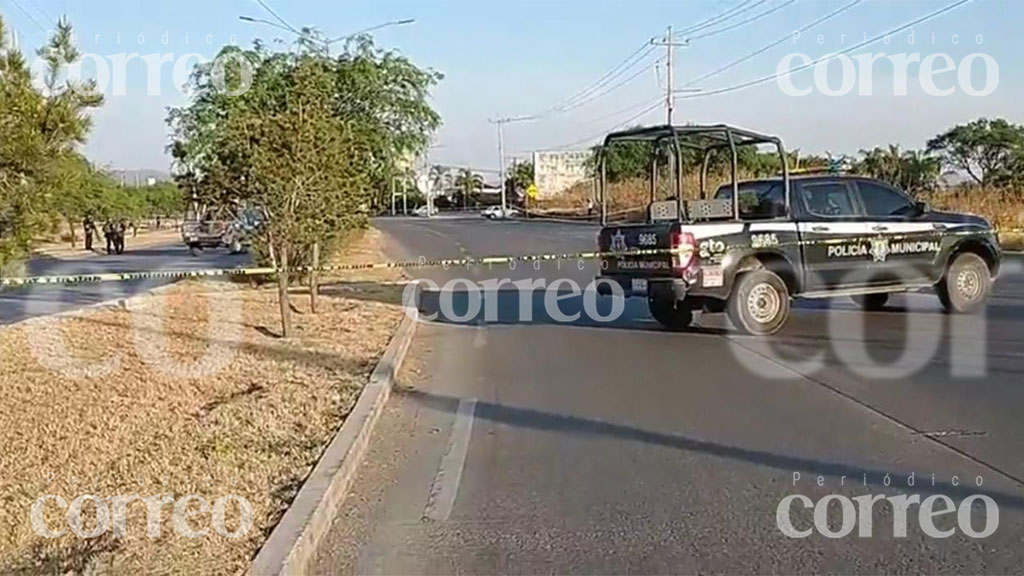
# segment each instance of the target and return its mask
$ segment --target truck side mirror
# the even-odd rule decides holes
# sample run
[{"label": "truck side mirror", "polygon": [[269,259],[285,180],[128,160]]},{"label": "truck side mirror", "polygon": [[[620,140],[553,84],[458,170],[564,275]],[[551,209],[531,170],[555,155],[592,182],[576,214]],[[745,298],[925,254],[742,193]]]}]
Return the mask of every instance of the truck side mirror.
[{"label": "truck side mirror", "polygon": [[925,202],[919,201],[915,203],[915,213],[919,216],[930,212],[930,206]]}]

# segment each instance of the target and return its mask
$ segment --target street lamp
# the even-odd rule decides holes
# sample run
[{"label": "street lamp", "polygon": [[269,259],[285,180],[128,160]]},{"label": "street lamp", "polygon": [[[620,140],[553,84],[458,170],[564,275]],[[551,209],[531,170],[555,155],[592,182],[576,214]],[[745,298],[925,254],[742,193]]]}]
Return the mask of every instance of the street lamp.
[{"label": "street lamp", "polygon": [[271,26],[292,33],[298,34],[298,31],[292,28],[281,25],[281,24],[264,19],[240,15],[239,20],[251,23],[262,24]]},{"label": "street lamp", "polygon": [[405,25],[414,23],[416,19],[402,19],[383,23],[352,33],[329,40],[325,42],[328,46],[351,38],[363,34],[384,28]]}]

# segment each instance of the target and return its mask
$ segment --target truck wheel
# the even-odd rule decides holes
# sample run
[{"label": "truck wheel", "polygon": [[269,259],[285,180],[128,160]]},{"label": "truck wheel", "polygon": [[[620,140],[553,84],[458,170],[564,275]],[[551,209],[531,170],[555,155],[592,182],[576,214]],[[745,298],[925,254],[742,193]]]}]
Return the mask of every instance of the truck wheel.
[{"label": "truck wheel", "polygon": [[889,299],[889,293],[877,293],[875,294],[867,294],[851,296],[851,300],[859,307],[863,310],[874,311],[882,310]]},{"label": "truck wheel", "polygon": [[738,277],[727,304],[727,315],[734,326],[743,333],[761,336],[771,335],[780,330],[788,318],[790,310],[790,298],[787,287],[780,277],[772,271],[764,269],[758,269],[743,274]]},{"label": "truck wheel", "polygon": [[654,319],[664,326],[672,330],[683,330],[691,325],[693,318],[692,310],[687,307],[679,306],[673,299],[661,297],[652,297],[648,299],[649,310]]},{"label": "truck wheel", "polygon": [[950,266],[944,278],[936,287],[940,301],[947,312],[967,314],[974,313],[982,309],[990,295],[992,286],[991,275],[988,266],[984,260],[976,254],[965,252],[956,256]]}]

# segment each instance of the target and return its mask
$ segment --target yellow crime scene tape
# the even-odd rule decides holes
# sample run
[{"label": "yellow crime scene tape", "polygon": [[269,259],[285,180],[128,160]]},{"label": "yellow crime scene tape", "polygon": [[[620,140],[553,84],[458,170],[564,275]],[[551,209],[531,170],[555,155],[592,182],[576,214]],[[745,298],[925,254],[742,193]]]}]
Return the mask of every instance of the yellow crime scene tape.
[{"label": "yellow crime scene tape", "polygon": [[[679,248],[634,249],[622,251],[530,254],[524,255],[499,255],[450,259],[426,259],[345,264],[316,267],[301,267],[290,269],[294,273],[353,271],[387,269],[403,269],[437,267],[447,268],[520,263],[593,260],[615,257],[655,256],[668,254],[677,255],[686,255],[699,248],[694,246],[684,246]],[[279,271],[272,267],[249,267],[193,270],[170,270],[64,275],[9,277],[0,279],[0,287],[35,285],[64,285],[107,282],[125,282],[156,279],[169,280],[209,277],[245,277],[274,275]],[[862,236],[783,242],[761,247],[766,250],[797,246],[828,245],[867,242],[877,239],[879,234]],[[716,253],[724,253],[738,248],[753,249],[751,243],[720,246]],[[963,235],[977,235],[978,231],[947,231],[940,234],[939,238]],[[884,236],[891,241],[897,241],[919,237],[921,232],[901,235]]]}]

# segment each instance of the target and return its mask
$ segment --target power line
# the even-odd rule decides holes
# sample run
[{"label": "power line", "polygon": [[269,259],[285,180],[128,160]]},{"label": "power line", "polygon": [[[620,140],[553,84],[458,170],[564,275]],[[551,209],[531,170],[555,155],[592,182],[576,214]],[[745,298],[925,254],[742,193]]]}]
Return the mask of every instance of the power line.
[{"label": "power line", "polygon": [[289,23],[263,0],[253,0],[258,4],[284,26],[296,34],[301,35],[301,32]]},{"label": "power line", "polygon": [[733,92],[781,78],[816,65],[821,62],[828,60],[879,41],[890,35],[898,33],[906,29],[939,16],[973,0],[959,0],[940,9],[859,43],[844,50],[825,56],[814,61],[783,72],[735,85],[679,97],[683,99],[687,99]]},{"label": "power line", "polygon": [[787,0],[787,1],[774,7],[769,9],[749,18],[725,27],[687,38],[687,40],[697,40],[717,35],[737,28],[762,18],[780,10],[796,2],[796,0]]},{"label": "power line", "polygon": [[[684,86],[689,86],[715,76],[767,51],[772,48],[792,38],[794,33],[789,33],[776,40],[746,55],[723,66],[687,82]],[[800,34],[825,22],[857,5],[864,0],[854,0],[847,4],[806,25],[802,28],[798,29],[795,34]]]},{"label": "power line", "polygon": [[59,23],[59,19],[53,17],[50,13],[37,3],[33,0],[28,0],[28,2],[36,11],[44,16],[47,20],[55,23]]},{"label": "power line", "polygon": [[586,143],[628,124],[640,118],[646,114],[654,110],[662,105],[661,97],[659,96],[656,102],[634,115],[600,132],[579,140],[553,148],[553,149],[558,150],[574,147],[581,144]]},{"label": "power line", "polygon": [[655,102],[661,102],[663,98],[661,94],[652,99],[648,99],[619,110],[588,120],[587,124],[597,123],[637,109],[651,104]]},{"label": "power line", "polygon": [[48,37],[50,32],[48,31],[46,27],[41,24],[37,18],[28,11],[16,0],[10,0],[14,6],[32,21],[43,33],[44,37]]},{"label": "power line", "polygon": [[706,29],[717,24],[731,19],[743,13],[753,9],[767,2],[767,0],[746,0],[738,5],[691,27],[683,29],[675,34],[677,36],[683,36]]},{"label": "power line", "polygon": [[539,118],[556,113],[560,113],[578,107],[578,101],[592,94],[636,65],[650,54],[654,48],[645,42],[619,64],[608,71],[592,84],[560,103],[532,116],[532,118]]},{"label": "power line", "polygon": [[[649,70],[646,64],[631,75],[604,91],[584,100],[578,102],[572,106],[564,109],[562,112],[567,112],[587,104],[607,95],[621,87],[629,83],[637,78],[642,74]],[[650,63],[656,66],[665,60],[660,58]]]}]

